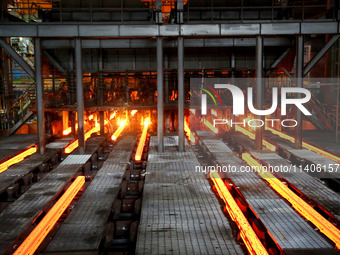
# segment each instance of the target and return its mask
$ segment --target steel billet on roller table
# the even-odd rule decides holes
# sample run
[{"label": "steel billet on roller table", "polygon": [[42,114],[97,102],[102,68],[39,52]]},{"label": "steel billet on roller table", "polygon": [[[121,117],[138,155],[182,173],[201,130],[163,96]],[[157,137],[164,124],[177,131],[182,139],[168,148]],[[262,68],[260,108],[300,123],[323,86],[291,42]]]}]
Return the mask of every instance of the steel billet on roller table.
[{"label": "steel billet on roller table", "polygon": [[[252,172],[237,172],[229,171],[227,175],[242,195],[253,211],[262,222],[282,250],[287,254],[295,254],[298,252],[323,252],[333,254],[337,253],[330,244],[321,236],[275,192],[256,174]],[[216,153],[217,163],[222,166],[231,165],[235,166],[239,168],[244,164],[240,159],[232,155],[221,157],[218,152],[211,152],[212,156]],[[213,139],[201,139],[203,144],[208,144],[210,148],[225,147],[224,151],[230,151],[230,149],[222,140],[215,139],[215,145]]]},{"label": "steel billet on roller table", "polygon": [[47,172],[49,167],[54,164],[58,163],[60,151],[70,142],[66,141],[57,141],[50,143],[46,146],[47,150],[44,155],[40,155],[36,153],[33,154],[21,161],[21,162],[11,166],[5,171],[0,174],[0,194],[6,192],[7,201],[15,199],[16,196],[23,193],[26,186],[30,185],[34,179],[38,179],[37,174]]},{"label": "steel billet on roller table", "polygon": [[137,237],[136,254],[244,254],[238,243],[233,236],[231,227],[220,208],[220,204],[211,190],[209,182],[206,179],[206,175],[202,173],[195,173],[195,167],[200,165],[193,151],[187,145],[186,152],[178,153],[178,136],[166,136],[164,139],[164,153],[157,153],[157,141],[156,137],[151,137],[149,156],[147,166],[147,171],[143,195],[142,213]]},{"label": "steel billet on roller table", "polygon": [[103,165],[85,191],[76,205],[58,231],[47,248],[44,254],[60,254],[64,253],[73,254],[81,254],[94,253],[98,252],[100,244],[105,233],[105,227],[111,212],[112,205],[117,196],[123,176],[130,160],[131,153],[136,140],[131,137],[126,137],[117,143],[114,149],[109,155]]},{"label": "steel billet on roller table", "polygon": [[34,222],[50,202],[51,203],[70,180],[79,173],[102,144],[104,139],[99,137],[89,139],[86,154],[82,155],[74,155],[78,152],[75,150],[73,154],[68,156],[57,168],[47,174],[44,179],[35,184],[23,195],[6,209],[0,216],[0,220],[3,224],[0,225],[0,253],[9,254],[13,252],[13,246],[19,235],[27,235],[32,228]]}]

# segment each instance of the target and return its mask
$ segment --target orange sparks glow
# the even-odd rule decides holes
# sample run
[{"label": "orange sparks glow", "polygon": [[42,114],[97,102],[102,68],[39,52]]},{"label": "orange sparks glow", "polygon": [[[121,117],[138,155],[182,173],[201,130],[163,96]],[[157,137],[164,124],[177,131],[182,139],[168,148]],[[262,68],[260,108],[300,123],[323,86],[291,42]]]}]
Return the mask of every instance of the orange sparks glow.
[{"label": "orange sparks glow", "polygon": [[239,207],[231,194],[223,182],[219,174],[215,171],[210,173],[210,177],[213,182],[216,189],[220,198],[224,201],[227,210],[231,218],[237,225],[240,230],[240,234],[250,254],[259,254],[263,255],[268,253],[261,242],[249,223],[247,219]]},{"label": "orange sparks glow", "polygon": [[135,158],[136,161],[140,161],[142,156],[143,151],[145,143],[146,140],[148,127],[150,123],[150,118],[147,118],[145,122],[144,121],[144,126],[142,134],[140,138],[138,146],[136,151]]},{"label": "orange sparks glow", "polygon": [[206,119],[202,119],[204,124],[211,130],[216,134],[218,133],[218,129],[212,124],[207,120]]},{"label": "orange sparks glow", "polygon": [[137,112],[137,110],[132,110],[131,112],[131,116],[134,116]]},{"label": "orange sparks glow", "polygon": [[25,255],[33,255],[48,234],[53,228],[66,209],[70,204],[76,195],[85,183],[85,176],[78,176],[75,180],[55,204],[48,212],[45,216],[34,229],[14,253],[14,255],[24,254]]},{"label": "orange sparks glow", "polygon": [[37,147],[35,146],[30,148],[29,148],[15,156],[11,158],[0,164],[0,173],[4,172],[6,170],[12,165],[20,162],[26,157],[36,152],[37,151]]},{"label": "orange sparks glow", "polygon": [[112,141],[116,141],[121,133],[124,129],[127,123],[127,122],[125,119],[124,121],[120,121],[119,123],[119,127],[112,136],[111,139]]},{"label": "orange sparks glow", "polygon": [[188,138],[191,143],[195,144],[196,141],[194,136],[191,131],[188,125],[187,121],[185,121],[184,127],[186,134]]},{"label": "orange sparks glow", "polygon": [[[315,152],[324,157],[334,161],[338,163],[340,163],[340,157],[321,149],[315,146],[303,141],[302,144],[303,147],[307,149]],[[274,129],[269,127],[265,127],[265,130],[268,130],[274,134],[279,136],[280,137],[290,141],[290,142],[295,143],[295,138],[289,135]]]},{"label": "orange sparks glow", "polygon": [[320,214],[310,205],[297,195],[291,190],[272,174],[264,169],[261,164],[254,159],[251,155],[247,153],[242,153],[242,159],[246,161],[248,165],[255,168],[259,175],[269,183],[271,187],[283,197],[291,203],[292,207],[308,220],[314,224],[317,228],[331,240],[335,243],[337,249],[340,249],[340,230],[337,228]]}]

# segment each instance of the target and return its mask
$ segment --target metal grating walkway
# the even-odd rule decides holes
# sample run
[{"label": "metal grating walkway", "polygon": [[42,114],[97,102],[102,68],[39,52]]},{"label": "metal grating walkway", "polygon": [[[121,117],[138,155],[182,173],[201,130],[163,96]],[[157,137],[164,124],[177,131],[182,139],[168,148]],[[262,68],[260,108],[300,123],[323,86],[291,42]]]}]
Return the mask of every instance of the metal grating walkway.
[{"label": "metal grating walkway", "polygon": [[[244,254],[234,237],[227,218],[224,216],[219,203],[211,189],[205,174],[201,173],[195,172],[195,167],[200,165],[194,153],[189,149],[183,153],[167,151],[170,146],[177,146],[173,143],[165,143],[165,153],[150,152],[149,157],[146,174],[146,179],[143,194],[143,203],[137,242],[135,254]],[[156,144],[157,138],[152,136],[150,144]],[[168,141],[175,141],[176,139],[172,137],[167,137]]]}]

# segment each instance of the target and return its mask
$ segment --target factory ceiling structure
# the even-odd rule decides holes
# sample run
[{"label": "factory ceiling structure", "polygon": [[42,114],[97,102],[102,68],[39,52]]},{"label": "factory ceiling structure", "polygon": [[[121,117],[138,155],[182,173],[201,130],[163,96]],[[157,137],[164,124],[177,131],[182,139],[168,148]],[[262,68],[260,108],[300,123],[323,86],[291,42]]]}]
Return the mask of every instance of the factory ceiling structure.
[{"label": "factory ceiling structure", "polygon": [[340,247],[340,149],[339,145],[340,59],[340,5],[338,0],[119,0],[115,1],[101,0],[3,0],[0,4],[0,219],[0,254],[321,254],[338,254]]}]

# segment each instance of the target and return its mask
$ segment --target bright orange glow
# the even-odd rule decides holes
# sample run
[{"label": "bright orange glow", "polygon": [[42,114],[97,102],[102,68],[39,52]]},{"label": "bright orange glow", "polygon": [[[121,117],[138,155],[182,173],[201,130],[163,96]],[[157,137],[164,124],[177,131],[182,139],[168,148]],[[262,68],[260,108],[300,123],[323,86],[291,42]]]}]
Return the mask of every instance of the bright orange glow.
[{"label": "bright orange glow", "polygon": [[[100,131],[100,127],[98,123],[97,122],[94,128],[93,128],[89,131],[85,133],[85,141],[89,138],[90,138],[93,133],[96,133]],[[70,144],[65,148],[65,153],[70,153],[79,146],[79,144],[78,139],[76,140]],[[106,121],[105,125],[107,123]]]},{"label": "bright orange glow", "polygon": [[137,110],[132,110],[131,112],[131,116],[134,116],[137,112]]},{"label": "bright orange glow", "polygon": [[261,242],[249,223],[247,219],[239,207],[231,194],[223,182],[219,174],[215,171],[210,173],[210,177],[213,182],[216,189],[220,198],[224,201],[227,210],[231,218],[237,225],[240,230],[240,234],[250,254],[268,254],[268,253]]},{"label": "bright orange glow", "polygon": [[26,157],[36,152],[37,151],[37,147],[35,146],[30,148],[29,148],[15,156],[11,158],[0,164],[0,173],[4,172],[6,170],[12,165],[20,162]]},{"label": "bright orange glow", "polygon": [[[68,128],[63,131],[63,135],[67,135],[71,133],[72,129],[71,131],[71,127]],[[76,131],[78,128],[78,124],[75,124]]]},{"label": "bright orange glow", "polygon": [[[338,163],[340,163],[340,157],[321,149],[315,146],[303,141],[302,144],[303,147],[307,149],[315,152],[324,157],[332,160]],[[289,135],[274,129],[269,127],[265,127],[266,130],[268,130],[274,134],[278,135],[280,137],[290,141],[290,142],[295,143],[295,138]]]},{"label": "bright orange glow", "polygon": [[267,181],[274,190],[291,203],[292,207],[308,220],[314,224],[317,228],[331,240],[336,244],[336,248],[340,250],[340,230],[337,228],[320,214],[314,210],[312,206],[307,203],[297,195],[291,190],[272,174],[264,169],[261,164],[254,159],[251,155],[247,153],[242,153],[242,159],[246,161],[249,166],[253,166],[261,177]]},{"label": "bright orange glow", "polygon": [[53,228],[66,209],[70,204],[76,195],[85,183],[85,176],[78,176],[76,179],[60,198],[48,212],[45,216],[34,229],[14,253],[14,255],[20,255],[18,254],[29,255],[33,255],[48,234]]},{"label": "bright orange glow", "polygon": [[140,161],[142,156],[143,151],[145,143],[146,140],[148,127],[150,123],[150,118],[146,118],[148,119],[144,122],[144,126],[142,134],[136,151],[135,158],[136,161]]},{"label": "bright orange glow", "polygon": [[88,120],[92,120],[94,118],[93,114],[91,114],[88,119]]},{"label": "bright orange glow", "polygon": [[207,120],[206,119],[202,119],[204,124],[211,130],[216,134],[218,133],[218,129],[212,124]]},{"label": "bright orange glow", "polygon": [[194,136],[191,131],[187,123],[187,121],[185,121],[184,129],[188,138],[189,138],[189,141],[194,144],[195,144],[196,141]]},{"label": "bright orange glow", "polygon": [[116,111],[112,113],[111,114],[109,118],[110,120],[114,118],[116,115]]},{"label": "bright orange glow", "polygon": [[125,119],[124,121],[120,121],[119,123],[119,127],[112,136],[111,139],[114,141],[116,141],[121,133],[124,129],[127,123],[127,122]]}]

